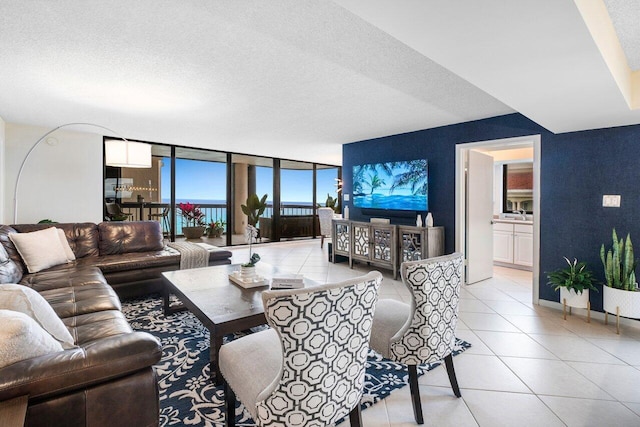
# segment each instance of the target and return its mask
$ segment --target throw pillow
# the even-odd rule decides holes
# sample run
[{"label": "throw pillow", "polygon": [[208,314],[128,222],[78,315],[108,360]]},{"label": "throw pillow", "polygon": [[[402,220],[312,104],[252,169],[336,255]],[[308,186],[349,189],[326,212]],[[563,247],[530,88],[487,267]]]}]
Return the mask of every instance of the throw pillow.
[{"label": "throw pillow", "polygon": [[55,340],[45,331],[31,318],[23,313],[7,310],[0,309],[0,324],[2,324],[2,328],[0,328],[0,368],[7,366],[20,361],[63,350],[60,344]]},{"label": "throw pillow", "polygon": [[47,332],[66,349],[75,347],[73,338],[62,321],[56,314],[50,304],[36,291],[26,286],[15,284],[2,284],[0,287],[0,309],[9,310],[20,312],[30,317],[39,324],[39,326]]},{"label": "throw pillow", "polygon": [[11,233],[9,236],[26,265],[29,272],[34,273],[53,266],[66,263],[67,257],[55,227],[51,227],[39,231],[24,233]]},{"label": "throw pillow", "polygon": [[2,244],[0,244],[0,283],[15,283],[19,282],[22,278],[22,274],[21,269],[9,256],[7,252]]},{"label": "throw pillow", "polygon": [[57,228],[56,228],[61,243],[68,261],[74,261],[76,258],[74,253],[71,248],[64,232],[64,230]]}]

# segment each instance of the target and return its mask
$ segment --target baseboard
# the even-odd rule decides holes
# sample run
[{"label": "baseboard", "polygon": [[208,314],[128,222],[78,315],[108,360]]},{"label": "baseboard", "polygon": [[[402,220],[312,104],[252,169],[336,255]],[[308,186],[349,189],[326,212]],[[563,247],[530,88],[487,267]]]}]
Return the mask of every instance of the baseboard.
[{"label": "baseboard", "polygon": [[[540,299],[538,305],[559,310],[559,315],[562,315],[563,307],[562,303]],[[636,328],[640,331],[640,320],[622,317],[620,317],[620,324]],[[604,322],[605,317],[605,313],[603,312],[591,310],[591,314],[590,314],[592,321],[596,320]],[[578,315],[587,318],[587,310],[579,308],[572,307],[572,315]],[[616,318],[615,314],[609,313],[609,325],[613,324],[615,327]]]}]

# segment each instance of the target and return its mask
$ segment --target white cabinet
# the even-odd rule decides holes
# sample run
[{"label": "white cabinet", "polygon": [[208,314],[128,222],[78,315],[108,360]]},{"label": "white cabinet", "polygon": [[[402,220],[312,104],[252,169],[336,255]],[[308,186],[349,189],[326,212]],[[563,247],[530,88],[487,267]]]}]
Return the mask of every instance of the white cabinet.
[{"label": "white cabinet", "polygon": [[494,250],[494,261],[509,263],[513,262],[513,232],[498,231],[494,230],[494,238],[493,236],[494,244],[493,246]]},{"label": "white cabinet", "polygon": [[514,244],[513,264],[531,267],[533,266],[533,226],[524,224],[514,224]]},{"label": "white cabinet", "polygon": [[494,245],[494,262],[500,264],[511,264],[524,267],[532,267],[533,263],[533,226],[530,224],[520,224],[496,222],[494,225],[493,235]]}]

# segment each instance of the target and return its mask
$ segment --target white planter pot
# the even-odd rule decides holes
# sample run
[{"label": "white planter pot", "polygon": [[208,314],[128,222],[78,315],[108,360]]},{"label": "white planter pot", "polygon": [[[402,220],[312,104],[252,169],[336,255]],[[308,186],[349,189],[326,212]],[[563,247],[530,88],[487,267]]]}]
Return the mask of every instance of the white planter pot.
[{"label": "white planter pot", "polygon": [[589,298],[589,289],[584,290],[581,294],[576,293],[574,290],[570,290],[566,288],[562,287],[560,290],[560,302],[563,303],[566,301],[566,305],[570,307],[581,308],[588,308]]},{"label": "white planter pot", "polygon": [[620,316],[624,317],[637,319],[640,318],[640,292],[623,290],[609,287],[605,285],[603,288],[603,308],[605,312],[605,324],[609,323],[607,313],[616,314],[616,331],[618,335],[620,332],[619,320]]},{"label": "white planter pot", "polygon": [[640,318],[640,292],[629,291],[603,286],[603,308],[605,312],[618,315],[624,317],[632,318],[636,319]]},{"label": "white planter pot", "polygon": [[244,266],[241,266],[240,271],[240,276],[241,280],[246,281],[253,280],[256,276],[256,270],[255,266],[248,267]]}]

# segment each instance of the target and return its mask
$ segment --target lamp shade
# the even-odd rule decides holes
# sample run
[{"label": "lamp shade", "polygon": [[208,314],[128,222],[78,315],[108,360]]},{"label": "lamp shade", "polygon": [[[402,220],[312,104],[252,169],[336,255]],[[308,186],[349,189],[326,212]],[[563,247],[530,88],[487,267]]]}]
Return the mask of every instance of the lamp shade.
[{"label": "lamp shade", "polygon": [[105,162],[106,166],[136,168],[151,168],[151,145],[148,144],[123,140],[105,140]]}]

